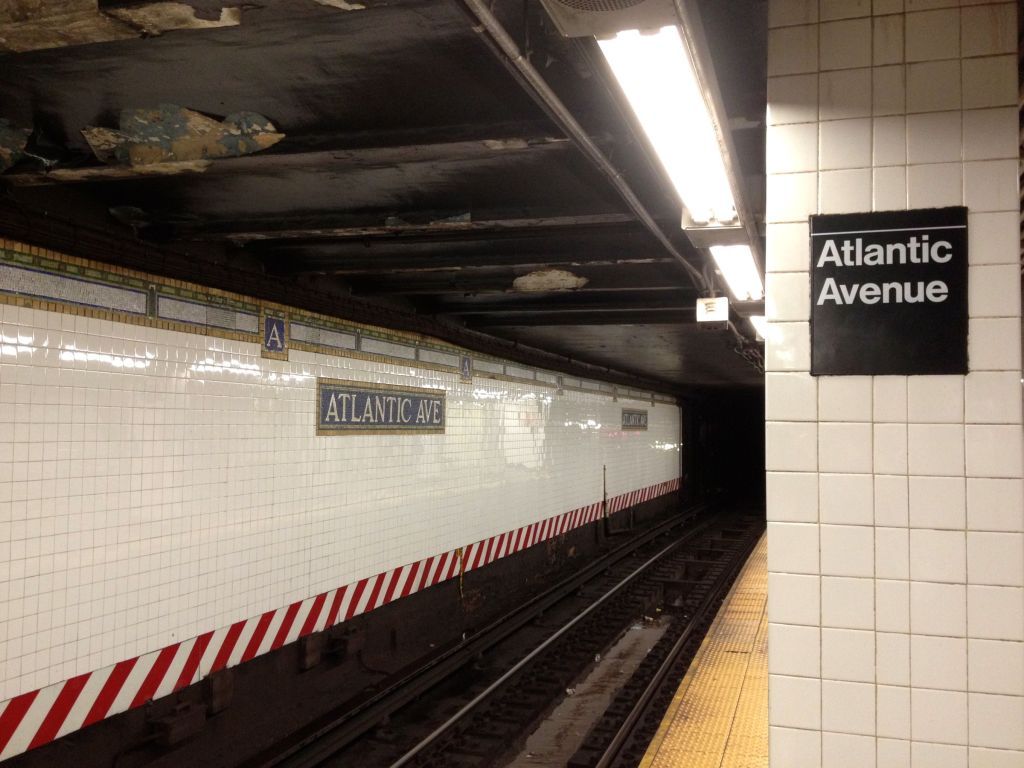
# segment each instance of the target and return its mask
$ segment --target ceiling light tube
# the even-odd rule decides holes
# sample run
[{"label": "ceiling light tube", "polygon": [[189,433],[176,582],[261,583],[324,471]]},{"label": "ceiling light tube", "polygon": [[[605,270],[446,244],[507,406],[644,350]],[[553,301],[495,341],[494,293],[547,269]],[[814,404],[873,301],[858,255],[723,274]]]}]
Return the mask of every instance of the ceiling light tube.
[{"label": "ceiling light tube", "polygon": [[758,335],[762,339],[767,339],[767,324],[765,316],[761,315],[756,316],[749,316],[748,319]]},{"label": "ceiling light tube", "polygon": [[686,219],[696,227],[740,227],[735,200],[725,164],[723,147],[714,118],[695,70],[691,55],[677,26],[667,26],[651,32],[624,31],[609,39],[598,40],[599,46],[687,212]]},{"label": "ceiling light tube", "polygon": [[709,248],[719,271],[725,280],[735,301],[758,301],[764,297],[764,290],[762,281],[749,245],[716,245]]}]

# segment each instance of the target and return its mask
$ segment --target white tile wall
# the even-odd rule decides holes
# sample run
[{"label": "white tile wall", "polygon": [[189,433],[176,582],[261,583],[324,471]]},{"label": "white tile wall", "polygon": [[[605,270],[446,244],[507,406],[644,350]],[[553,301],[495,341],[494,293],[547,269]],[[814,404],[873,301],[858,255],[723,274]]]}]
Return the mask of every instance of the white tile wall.
[{"label": "white tile wall", "polygon": [[[770,326],[767,344],[768,479],[771,732],[771,766],[998,767],[1024,765],[1024,446],[1022,434],[1016,3],[976,0],[770,1],[774,45],[769,52],[769,122],[804,142],[787,156],[787,141],[769,141],[767,284]],[[809,377],[808,325],[788,294],[808,281],[807,214],[967,204],[969,211],[969,374],[965,376]]]},{"label": "white tile wall", "polygon": [[[289,362],[261,359],[259,345],[1,304],[0,320],[0,700],[136,656],[386,570],[598,501],[602,498],[602,467],[606,466],[609,496],[679,476],[679,408],[634,402],[649,411],[649,431],[623,434],[618,428],[621,408],[631,401],[571,391],[557,397],[550,388],[481,378],[464,385],[457,374],[292,350]],[[447,389],[448,427],[445,435],[316,437],[313,404],[317,376]]]}]

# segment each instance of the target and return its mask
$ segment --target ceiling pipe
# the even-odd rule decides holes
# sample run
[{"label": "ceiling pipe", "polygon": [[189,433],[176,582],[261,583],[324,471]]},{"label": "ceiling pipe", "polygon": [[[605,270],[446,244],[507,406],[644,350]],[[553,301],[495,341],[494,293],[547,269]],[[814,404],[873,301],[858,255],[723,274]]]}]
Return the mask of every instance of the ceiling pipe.
[{"label": "ceiling pipe", "polygon": [[476,21],[475,32],[486,34],[485,39],[500,52],[504,61],[527,86],[531,94],[573,142],[609,180],[632,212],[685,271],[696,288],[704,295],[714,292],[713,282],[706,280],[700,271],[673,245],[622,175],[614,166],[519,49],[517,45],[483,0],[461,0],[462,5]]}]

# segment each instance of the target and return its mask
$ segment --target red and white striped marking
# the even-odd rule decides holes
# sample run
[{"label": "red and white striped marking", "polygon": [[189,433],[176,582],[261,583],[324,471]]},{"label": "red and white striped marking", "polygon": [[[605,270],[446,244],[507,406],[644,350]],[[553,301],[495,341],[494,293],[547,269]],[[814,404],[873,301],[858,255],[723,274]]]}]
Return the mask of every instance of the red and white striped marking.
[{"label": "red and white striped marking", "polygon": [[[601,518],[603,503],[597,502],[472,544],[383,572],[144,655],[34,691],[27,692],[0,704],[0,760],[7,759],[101,720],[182,689],[223,668],[234,666],[299,639],[484,565]],[[679,478],[608,499],[609,514],[679,489]]]}]

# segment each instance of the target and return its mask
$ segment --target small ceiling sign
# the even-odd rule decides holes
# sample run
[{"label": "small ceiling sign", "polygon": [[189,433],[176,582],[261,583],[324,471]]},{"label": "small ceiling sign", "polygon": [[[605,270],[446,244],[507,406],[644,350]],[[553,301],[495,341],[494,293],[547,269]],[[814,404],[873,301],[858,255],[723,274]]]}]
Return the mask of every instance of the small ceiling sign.
[{"label": "small ceiling sign", "polygon": [[855,214],[810,216],[811,298],[811,375],[874,375],[967,374],[967,308],[967,209],[963,207]]}]

